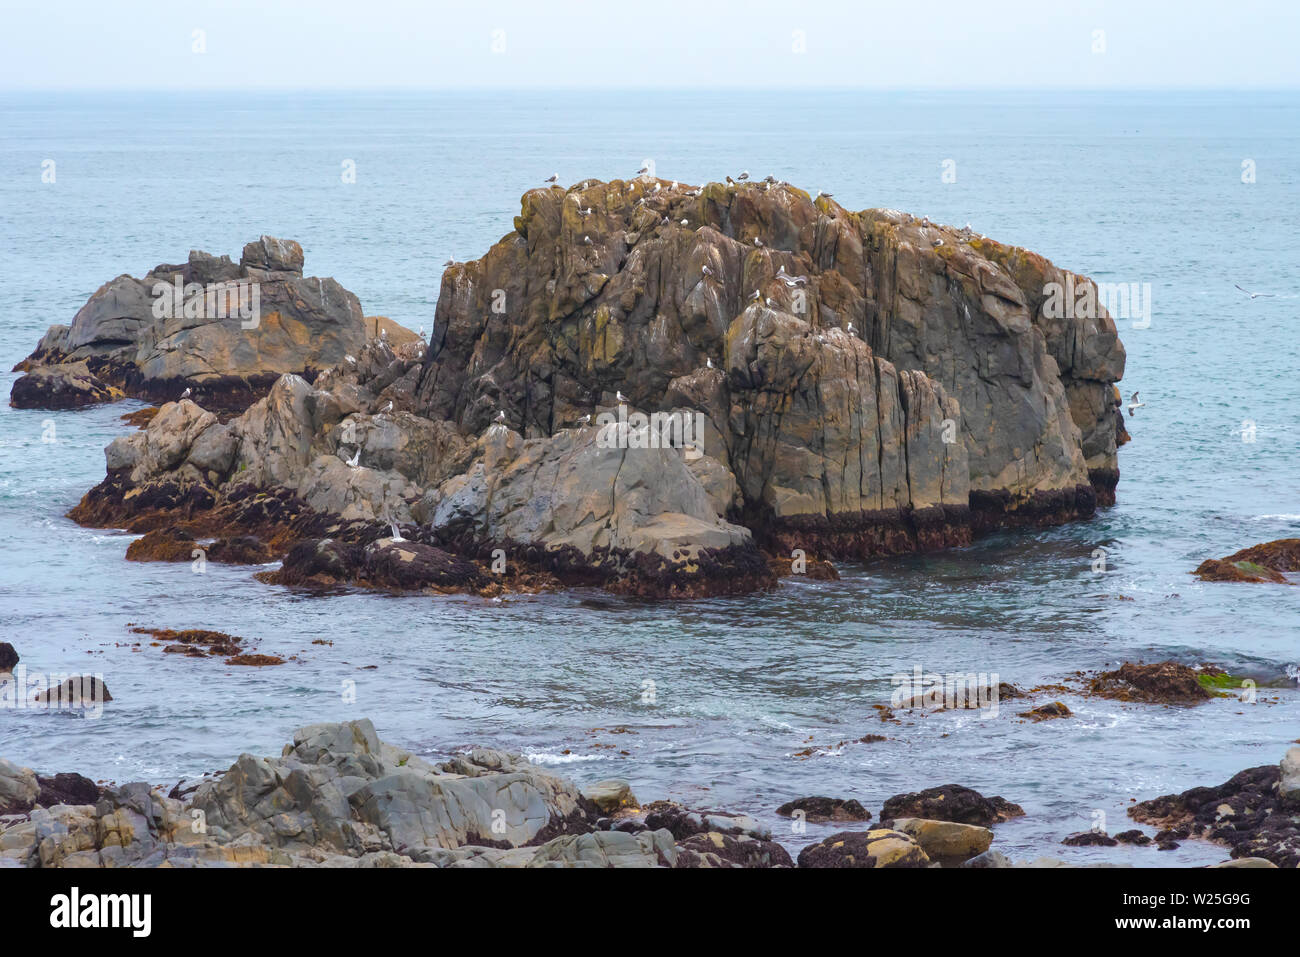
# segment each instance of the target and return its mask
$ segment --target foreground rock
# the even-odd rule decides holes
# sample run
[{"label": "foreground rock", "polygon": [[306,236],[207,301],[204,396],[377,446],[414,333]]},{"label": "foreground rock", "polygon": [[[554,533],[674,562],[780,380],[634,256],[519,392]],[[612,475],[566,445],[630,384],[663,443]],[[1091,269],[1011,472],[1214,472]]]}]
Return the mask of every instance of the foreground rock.
[{"label": "foreground rock", "polygon": [[843,832],[832,835],[818,843],[807,846],[799,853],[798,864],[799,868],[908,868],[929,867],[932,861],[918,843],[909,834],[886,828],[867,831]]},{"label": "foreground rock", "polygon": [[1206,560],[1193,572],[1201,579],[1207,581],[1262,582],[1286,584],[1293,584],[1283,573],[1300,572],[1300,538],[1289,538],[1249,547],[1224,558]]},{"label": "foreground rock", "polygon": [[1180,838],[1197,837],[1230,847],[1232,859],[1262,858],[1281,868],[1294,868],[1300,864],[1300,747],[1291,747],[1279,765],[1268,765],[1242,771],[1218,787],[1197,787],[1181,793],[1162,796],[1132,806],[1128,812],[1136,821],[1162,827],[1161,835]]},{"label": "foreground rock", "polygon": [[264,237],[245,246],[239,262],[194,250],[183,265],[159,265],[140,279],[123,274],[100,287],[67,325],[53,325],[30,356],[14,369],[27,372],[12,388],[11,405],[20,408],[75,408],[128,395],[153,401],[176,399],[187,389],[208,408],[241,409],[263,394],[281,374],[294,373],[309,377],[359,351],[367,337],[359,300],[334,280],[303,277],[303,248],[296,242]]},{"label": "foreground rock", "polygon": [[[249,247],[240,266],[194,254],[188,267],[162,267],[159,276],[259,278],[311,314],[298,317],[307,358],[288,348],[249,357],[229,342],[237,323],[201,352],[212,381],[187,364],[192,338],[217,332],[181,322],[161,364],[153,362],[157,336],[145,321],[110,320],[142,281],[118,279],[94,298],[69,331],[51,330],[29,366],[84,359],[101,378],[133,347],[132,373],[114,374],[128,392],[174,399],[193,381],[194,397],[165,405],[143,430],[109,446],[106,478],[71,514],[86,525],[181,530],[223,541],[255,537],[285,566],[280,582],[483,591],[520,585],[594,585],[640,597],[752,593],[788,573],[834,578],[833,560],[965,544],[982,529],[1083,519],[1113,499],[1122,426],[1114,401],[1125,358],[1114,324],[1101,305],[1059,319],[1050,291],[1058,285],[1096,294],[1093,284],[1025,251],[888,210],[854,213],[780,182],[689,188],[643,179],[530,191],[512,232],[479,260],[446,269],[429,346],[355,322],[360,308],[338,287],[301,279],[301,251],[269,239]],[[475,563],[485,579],[435,553],[367,554],[379,538],[404,539]],[[208,407],[243,407],[277,362],[286,375],[239,417],[222,422]],[[137,551],[166,555],[166,543],[149,542]]]},{"label": "foreground rock", "polygon": [[748,817],[691,812],[667,803],[614,823],[570,782],[546,773],[517,755],[481,748],[436,766],[380,741],[368,719],[300,728],[278,759],[242,755],[228,771],[169,793],[139,782],[100,790],[85,779],[61,775],[49,780],[0,760],[0,813],[20,816],[0,823],[0,856],[34,867],[161,866],[536,867],[791,867],[788,853]]}]

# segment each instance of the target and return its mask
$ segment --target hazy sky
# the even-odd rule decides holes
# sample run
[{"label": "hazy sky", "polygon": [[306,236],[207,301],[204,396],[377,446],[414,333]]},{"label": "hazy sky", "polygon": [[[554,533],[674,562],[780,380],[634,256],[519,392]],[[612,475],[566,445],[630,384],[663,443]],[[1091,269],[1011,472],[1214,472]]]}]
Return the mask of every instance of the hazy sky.
[{"label": "hazy sky", "polygon": [[706,86],[923,88],[1300,87],[1300,0],[765,0],[660,0],[656,2],[441,2],[437,0],[38,0],[26,3],[4,0],[0,33],[0,89],[279,89],[515,87],[702,87]]}]

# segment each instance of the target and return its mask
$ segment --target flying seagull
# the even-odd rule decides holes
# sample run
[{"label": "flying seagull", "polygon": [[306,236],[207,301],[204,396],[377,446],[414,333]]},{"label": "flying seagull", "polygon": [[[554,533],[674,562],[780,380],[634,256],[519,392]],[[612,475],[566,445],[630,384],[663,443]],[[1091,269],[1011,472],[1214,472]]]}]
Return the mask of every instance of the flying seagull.
[{"label": "flying seagull", "polygon": [[648,166],[643,166],[637,171],[637,175],[643,175],[648,173]]},{"label": "flying seagull", "polygon": [[1130,417],[1133,417],[1136,409],[1144,407],[1145,403],[1139,402],[1138,393],[1136,390],[1131,397],[1127,407]]},{"label": "flying seagull", "polygon": [[1236,288],[1248,296],[1252,300],[1259,298],[1271,298],[1275,296],[1275,294],[1270,294],[1250,292],[1239,285],[1234,283],[1235,288]]}]

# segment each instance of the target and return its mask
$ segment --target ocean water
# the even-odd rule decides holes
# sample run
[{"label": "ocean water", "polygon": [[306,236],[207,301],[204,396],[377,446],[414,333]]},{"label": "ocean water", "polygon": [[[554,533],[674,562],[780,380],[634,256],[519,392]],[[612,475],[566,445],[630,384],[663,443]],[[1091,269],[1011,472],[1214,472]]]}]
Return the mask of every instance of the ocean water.
[{"label": "ocean water", "polygon": [[[521,194],[555,171],[564,182],[629,176],[649,157],[661,176],[696,184],[745,170],[832,192],[848,208],[892,206],[1025,246],[1099,280],[1151,284],[1151,324],[1119,323],[1129,362],[1122,389],[1146,402],[1128,422],[1118,503],[1084,524],[990,536],[963,550],[842,566],[839,583],[788,581],[768,596],[655,605],[584,592],[504,599],[301,595],[255,582],[252,568],[126,563],[127,534],[79,528],[63,516],[104,474],[103,451],[137,401],[75,412],[0,411],[0,639],[14,643],[31,671],[102,673],[115,698],[99,719],[0,709],[0,755],[38,769],[160,784],[229,765],[241,751],[276,755],[298,725],[368,715],[384,738],[435,758],[478,744],[516,749],[580,782],[626,777],[639,797],[753,813],[793,850],[840,827],[812,825],[797,835],[775,807],[811,794],[856,798],[876,813],[891,794],[955,782],[1020,803],[1028,816],[999,826],[994,846],[1010,856],[1185,866],[1224,859],[1224,850],[1189,840],[1179,850],[1063,848],[1060,838],[1104,818],[1111,833],[1125,828],[1131,801],[1225,780],[1240,769],[1276,761],[1300,734],[1300,588],[1200,583],[1188,573],[1203,559],[1300,532],[1300,232],[1300,97],[1295,94],[698,94],[0,95],[0,363],[7,370],[110,277],[182,260],[192,247],[234,256],[261,233],[302,241],[308,275],[333,276],[359,296],[367,313],[430,327],[444,259],[477,257],[511,228]],[[1103,702],[1060,693],[1076,717],[1032,725],[1004,700],[996,717],[964,712],[877,718],[898,674],[984,672],[1027,688],[1130,659],[1213,662],[1261,683],[1256,704],[1221,698],[1194,709]],[[211,628],[256,640],[258,651],[296,658],[278,669],[240,669],[134,647],[128,625]],[[1107,549],[1107,571],[1093,572],[1094,549]],[[355,161],[356,183],[340,182],[345,160]],[[956,182],[943,183],[944,160],[955,161]],[[1242,182],[1244,160],[1253,160],[1257,181]],[[54,160],[55,182],[42,182],[43,161]],[[883,733],[885,742],[837,744]],[[1247,299],[1233,284],[1273,296]]]}]

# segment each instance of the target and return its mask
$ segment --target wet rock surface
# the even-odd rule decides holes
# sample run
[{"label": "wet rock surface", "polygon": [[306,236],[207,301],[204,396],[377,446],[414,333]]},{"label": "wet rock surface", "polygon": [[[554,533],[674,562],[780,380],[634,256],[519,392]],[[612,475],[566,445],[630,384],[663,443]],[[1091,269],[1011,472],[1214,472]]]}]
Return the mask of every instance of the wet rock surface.
[{"label": "wet rock surface", "polygon": [[1099,673],[1089,680],[1087,686],[1089,692],[1102,697],[1125,701],[1194,705],[1208,700],[1213,696],[1202,684],[1199,676],[1203,673],[1185,665],[1171,661],[1149,664],[1126,662],[1113,671]]},{"label": "wet rock surface", "polygon": [[893,796],[886,801],[880,815],[882,822],[888,823],[901,818],[917,818],[985,827],[1024,815],[1023,808],[1000,797],[987,798],[971,788],[950,784],[915,792]]},{"label": "wet rock surface", "polygon": [[1168,845],[1190,837],[1208,840],[1230,847],[1232,859],[1262,858],[1279,867],[1293,868],[1300,864],[1300,746],[1289,749],[1280,764],[1263,766],[1242,771],[1218,787],[1196,787],[1178,794],[1165,795],[1132,806],[1127,813],[1136,821],[1161,827],[1156,843]]},{"label": "wet rock surface", "polygon": [[1246,548],[1222,559],[1209,559],[1196,568],[1194,574],[1206,581],[1259,582],[1286,584],[1294,583],[1283,573],[1300,572],[1300,537],[1278,540]]}]

